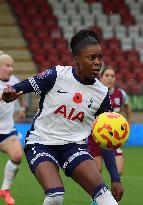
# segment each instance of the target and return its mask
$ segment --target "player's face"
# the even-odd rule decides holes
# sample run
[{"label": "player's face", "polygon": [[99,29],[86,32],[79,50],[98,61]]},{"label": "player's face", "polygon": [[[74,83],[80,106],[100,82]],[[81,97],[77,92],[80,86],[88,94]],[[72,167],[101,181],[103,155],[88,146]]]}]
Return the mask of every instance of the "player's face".
[{"label": "player's face", "polygon": [[110,89],[114,87],[116,78],[115,76],[115,72],[111,69],[107,69],[101,77],[101,79],[100,79],[102,83]]},{"label": "player's face", "polygon": [[101,70],[102,62],[102,50],[100,45],[98,44],[96,45],[92,45],[88,46],[85,48],[80,50],[78,56],[75,57],[76,63],[77,64],[76,73],[81,79],[81,80],[90,79],[95,79],[99,74],[100,68]]},{"label": "player's face", "polygon": [[10,77],[13,71],[13,62],[14,64],[13,59],[9,58],[5,58],[7,59],[3,59],[3,60],[0,64],[0,78],[3,80],[9,80]]}]

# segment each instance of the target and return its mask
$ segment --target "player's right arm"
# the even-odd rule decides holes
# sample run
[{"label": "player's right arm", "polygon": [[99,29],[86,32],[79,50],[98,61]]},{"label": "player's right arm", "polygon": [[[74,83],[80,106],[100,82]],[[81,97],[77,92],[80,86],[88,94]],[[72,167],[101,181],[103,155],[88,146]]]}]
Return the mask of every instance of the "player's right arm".
[{"label": "player's right arm", "polygon": [[49,69],[42,73],[39,73],[41,74],[29,78],[23,81],[12,86],[10,86],[6,88],[4,88],[2,95],[2,99],[7,103],[15,100],[20,96],[27,93],[34,92],[37,94],[41,95],[44,93],[48,92],[53,87],[56,80],[57,75],[56,68],[51,68],[53,69]]}]

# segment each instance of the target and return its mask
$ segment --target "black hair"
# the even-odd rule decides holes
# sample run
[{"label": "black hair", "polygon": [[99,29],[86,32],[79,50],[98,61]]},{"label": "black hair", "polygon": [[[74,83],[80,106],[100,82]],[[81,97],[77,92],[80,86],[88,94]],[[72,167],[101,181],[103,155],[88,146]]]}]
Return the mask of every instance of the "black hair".
[{"label": "black hair", "polygon": [[99,44],[100,44],[100,41],[97,35],[94,31],[90,30],[81,30],[78,32],[71,38],[70,47],[72,51],[73,56],[77,55],[80,49],[82,49],[88,46],[89,45],[96,44],[94,45]]},{"label": "black hair", "polygon": [[111,66],[103,66],[105,67],[101,68],[100,73],[101,78],[102,77],[106,71],[106,70],[110,69],[114,71],[114,73],[116,73],[114,68]]}]

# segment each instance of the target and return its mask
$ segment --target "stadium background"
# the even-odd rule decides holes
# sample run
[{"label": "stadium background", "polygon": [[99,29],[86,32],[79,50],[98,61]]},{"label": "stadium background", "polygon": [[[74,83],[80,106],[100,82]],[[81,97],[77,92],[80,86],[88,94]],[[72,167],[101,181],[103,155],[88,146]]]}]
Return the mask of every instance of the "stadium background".
[{"label": "stadium background", "polygon": [[[77,31],[82,28],[91,28],[98,33],[101,40],[104,52],[104,63],[115,67],[117,74],[117,85],[126,90],[129,95],[129,97],[133,113],[132,118],[131,132],[130,137],[124,149],[127,154],[127,168],[135,170],[130,173],[129,169],[123,178],[128,190],[130,180],[134,182],[133,186],[138,186],[134,184],[143,182],[143,177],[139,172],[141,163],[139,160],[143,151],[143,87],[143,44],[143,0],[0,0],[0,49],[13,56],[15,60],[14,73],[21,80],[35,74],[43,71],[48,67],[59,64],[64,65],[74,65],[68,44],[70,37]],[[26,123],[16,125],[20,134],[22,143],[26,132],[30,125],[33,116],[37,109],[38,101],[38,97],[32,94],[26,96],[27,106],[27,116]],[[125,192],[125,200],[119,204],[143,205],[143,199],[137,196],[135,204],[130,198],[132,196],[132,190],[127,193],[128,198],[126,203],[126,194]],[[31,185],[33,182],[36,192],[37,186],[30,174]],[[29,173],[26,167],[24,158],[24,170]],[[78,204],[78,198],[74,200],[74,204]],[[87,203],[85,195],[85,202],[82,198],[83,205]],[[18,205],[24,205],[23,199]],[[34,204],[39,204],[37,199]],[[6,160],[4,156],[2,163]],[[14,194],[17,194],[16,187]],[[75,190],[80,190],[74,186]],[[136,159],[138,159],[135,165],[134,164]],[[15,184],[20,182],[16,180]],[[131,163],[133,164],[134,168],[132,168]],[[23,178],[24,180],[24,171],[23,173]],[[129,198],[128,194],[131,194]],[[136,174],[138,174],[138,179]]]}]

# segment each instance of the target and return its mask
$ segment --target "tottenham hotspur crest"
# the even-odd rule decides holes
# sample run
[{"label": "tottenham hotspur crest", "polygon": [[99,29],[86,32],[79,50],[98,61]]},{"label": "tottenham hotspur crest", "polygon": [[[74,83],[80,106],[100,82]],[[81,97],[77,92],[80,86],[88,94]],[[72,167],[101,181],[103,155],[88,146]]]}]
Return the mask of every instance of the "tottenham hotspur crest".
[{"label": "tottenham hotspur crest", "polygon": [[93,101],[93,97],[91,97],[90,102],[88,105],[88,108],[91,108]]}]

